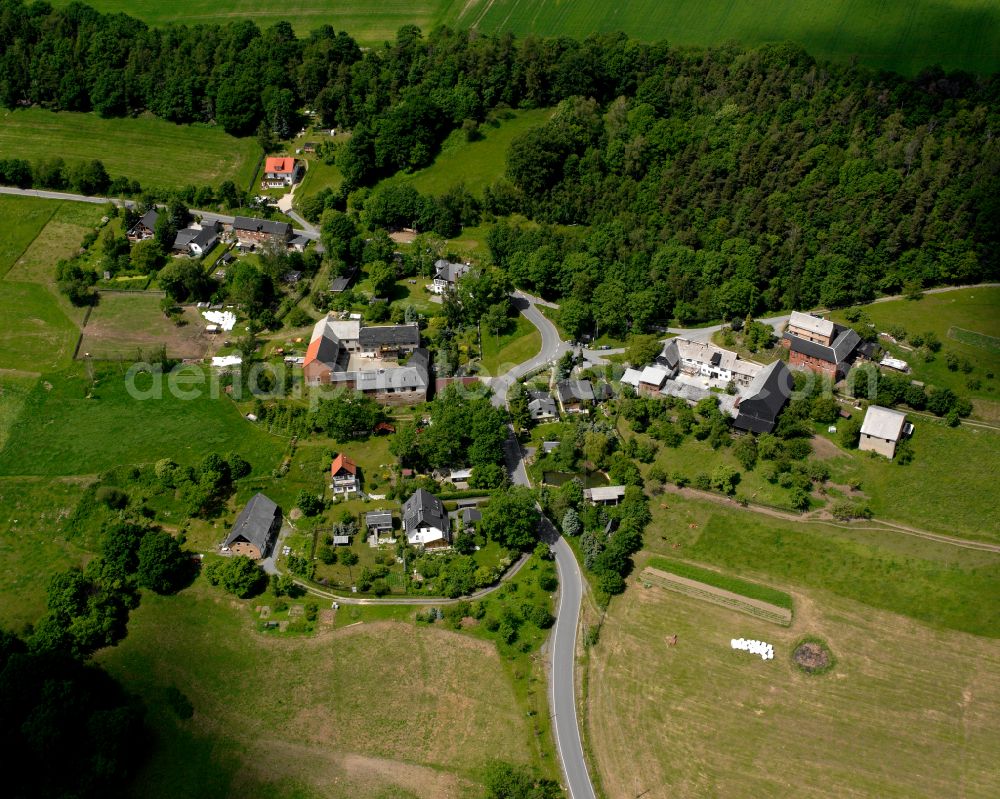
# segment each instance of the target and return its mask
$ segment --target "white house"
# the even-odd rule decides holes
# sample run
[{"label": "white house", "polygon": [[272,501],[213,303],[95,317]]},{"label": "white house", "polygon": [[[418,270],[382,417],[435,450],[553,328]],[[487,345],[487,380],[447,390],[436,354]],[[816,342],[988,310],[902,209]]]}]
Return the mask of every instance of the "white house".
[{"label": "white house", "polygon": [[465,263],[453,263],[443,259],[439,259],[434,263],[435,271],[433,282],[428,288],[433,293],[441,295],[455,288],[459,279],[471,270],[471,264]]},{"label": "white house", "polygon": [[331,465],[331,488],[335,496],[342,495],[346,497],[360,492],[360,481],[357,474],[357,467],[355,463],[341,452],[333,461]]},{"label": "white house", "polygon": [[425,489],[419,488],[402,505],[403,527],[408,543],[413,546],[420,546],[426,549],[448,547],[449,543],[449,520],[441,501]]},{"label": "white house", "polygon": [[268,157],[265,162],[263,185],[267,188],[278,188],[292,185],[298,181],[302,167],[293,157]]}]

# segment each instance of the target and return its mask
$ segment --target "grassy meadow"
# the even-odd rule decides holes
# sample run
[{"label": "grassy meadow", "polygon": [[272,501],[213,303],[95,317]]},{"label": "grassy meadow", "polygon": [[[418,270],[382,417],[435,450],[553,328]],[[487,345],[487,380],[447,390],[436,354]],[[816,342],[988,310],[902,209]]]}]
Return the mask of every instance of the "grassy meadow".
[{"label": "grassy meadow", "polygon": [[22,283],[4,280],[0,285],[0,318],[3,322],[3,334],[0,338],[0,368],[15,369],[32,372],[40,372],[65,366],[70,363],[78,336],[78,328],[62,310],[59,301],[45,286],[29,283]]},{"label": "grassy meadow", "polygon": [[[211,452],[240,451],[253,465],[270,470],[285,447],[284,441],[268,434],[246,421],[227,397],[211,398],[209,384],[184,381],[177,383],[182,391],[200,390],[202,396],[186,401],[169,389],[169,380],[163,379],[162,397],[138,400],[129,395],[126,384],[126,366],[96,367],[93,383],[83,368],[49,375],[32,390],[0,456],[0,475],[56,476],[94,474],[121,464],[153,462],[167,456],[182,464],[195,463]],[[151,390],[153,380],[147,375],[136,380],[137,388]]]},{"label": "grassy meadow", "polygon": [[482,330],[482,366],[485,373],[491,376],[503,374],[515,365],[537,354],[541,348],[541,336],[537,329],[521,314],[512,319],[509,331],[496,336]]},{"label": "grassy meadow", "polygon": [[228,178],[245,189],[254,173],[261,152],[254,138],[237,139],[217,128],[175,125],[147,114],[137,118],[102,119],[95,114],[53,112],[33,108],[0,112],[0,158],[23,158],[34,161],[58,155],[68,161],[100,159],[112,177],[123,176],[140,181],[142,187],[181,188],[187,185],[217,185]]},{"label": "grassy meadow", "polygon": [[1000,555],[947,545],[861,523],[850,526],[819,522],[791,521],[741,509],[734,503],[716,503],[667,493],[652,499],[653,521],[645,533],[645,546],[651,553],[695,562],[783,590],[820,590],[896,614],[905,615],[937,628],[1000,638]]},{"label": "grassy meadow", "polygon": [[262,27],[287,19],[301,35],[326,23],[349,33],[365,46],[393,39],[400,25],[415,24],[428,31],[438,24],[495,32],[582,37],[595,33],[621,31],[643,41],[667,40],[671,45],[714,46],[733,39],[747,45],[786,41],[798,43],[816,56],[845,62],[856,57],[861,64],[913,74],[932,64],[981,72],[994,72],[1000,65],[1000,9],[993,0],[943,0],[933,3],[867,0],[749,0],[735,4],[726,0],[639,0],[616,4],[601,0],[576,0],[572,3],[547,0],[389,0],[374,6],[366,3],[302,0],[286,5],[272,0],[249,3],[245,0],[189,0],[168,4],[145,0],[90,0],[90,5],[104,12],[124,12],[154,25],[218,23],[249,17]]},{"label": "grassy meadow", "polygon": [[[511,679],[494,645],[438,628],[414,627],[411,610],[388,614],[408,620],[342,624],[332,611],[322,610],[318,633],[312,638],[267,636],[253,632],[254,603],[234,601],[201,581],[175,597],[146,596],[131,620],[128,639],[98,658],[106,668],[146,702],[159,745],[140,774],[136,792],[147,797],[246,795],[266,797],[448,797],[474,794],[481,769],[493,756],[530,763],[528,722],[517,701]],[[192,719],[180,719],[172,709],[166,690],[178,686],[195,708]]]},{"label": "grassy meadow", "polygon": [[[602,627],[600,642],[589,651],[586,734],[606,796],[660,799],[677,796],[767,796],[992,797],[1000,788],[995,752],[1000,735],[1000,648],[995,641],[933,628],[891,613],[877,611],[818,588],[795,593],[796,617],[788,629],[711,604],[654,587],[646,589],[633,581],[623,596],[615,600]],[[835,659],[833,670],[821,675],[806,675],[790,659],[799,639],[808,635],[824,639]],[[774,660],[730,649],[730,638],[758,638],[774,645]]]}]

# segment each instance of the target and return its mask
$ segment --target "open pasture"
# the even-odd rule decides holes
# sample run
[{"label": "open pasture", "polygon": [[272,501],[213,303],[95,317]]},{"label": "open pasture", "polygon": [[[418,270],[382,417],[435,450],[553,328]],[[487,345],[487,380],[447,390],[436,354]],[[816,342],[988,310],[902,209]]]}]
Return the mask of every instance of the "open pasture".
[{"label": "open pasture", "polygon": [[[93,382],[82,365],[62,373],[47,374],[32,390],[0,456],[0,475],[56,476],[94,474],[121,464],[150,463],[167,456],[182,464],[196,463],[209,453],[239,452],[258,470],[266,472],[273,468],[286,443],[247,421],[220,388],[218,397],[213,399],[207,373],[204,383],[178,379],[179,392],[170,391],[170,382],[165,376],[160,397],[136,398],[130,394],[126,384],[127,363],[120,366],[95,366]],[[153,390],[150,376],[137,378],[135,385],[144,391]],[[201,393],[186,400],[182,393],[190,391]]]},{"label": "open pasture", "polygon": [[111,177],[122,176],[139,181],[144,188],[155,187],[174,189],[190,185],[217,185],[228,178],[245,189],[255,171],[260,153],[259,146],[254,138],[239,139],[228,135],[218,128],[176,125],[148,115],[137,118],[102,119],[95,114],[53,112],[33,108],[0,112],[0,158],[23,158],[32,161],[60,156],[68,162],[101,159]]},{"label": "open pasture", "polygon": [[[254,602],[238,602],[201,582],[174,597],[144,596],[124,642],[99,656],[103,666],[146,701],[160,743],[138,779],[138,793],[150,797],[246,795],[348,798],[367,796],[440,798],[475,794],[481,767],[493,757],[530,763],[528,722],[520,711],[511,680],[493,644],[436,628],[414,627],[411,621],[364,623],[321,632],[311,639],[263,636],[253,631]],[[194,716],[181,722],[170,708],[165,691],[176,685],[193,704]]]},{"label": "open pasture", "polygon": [[[769,796],[992,797],[1000,790],[995,751],[1000,735],[1000,646],[997,641],[939,630],[817,590],[795,594],[796,619],[787,629],[694,599],[633,583],[613,602],[589,661],[586,732],[606,795],[664,799],[675,796]],[[836,661],[825,675],[806,675],[791,660],[795,645],[806,635],[825,639]],[[761,639],[774,646],[774,660],[730,649],[731,638]]]}]

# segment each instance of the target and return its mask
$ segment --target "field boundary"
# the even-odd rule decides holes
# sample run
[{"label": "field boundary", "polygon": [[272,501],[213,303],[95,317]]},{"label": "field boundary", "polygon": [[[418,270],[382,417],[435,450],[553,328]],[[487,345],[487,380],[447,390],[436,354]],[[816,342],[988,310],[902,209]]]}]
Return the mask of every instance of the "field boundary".
[{"label": "field boundary", "polygon": [[701,600],[783,626],[790,626],[792,619],[792,611],[764,601],[744,596],[712,585],[668,572],[648,565],[640,574],[640,579],[645,583]]},{"label": "field boundary", "polygon": [[947,337],[951,339],[967,345],[983,349],[992,354],[1000,354],[1000,338],[981,333],[956,326],[951,326],[947,332]]},{"label": "field boundary", "polygon": [[[52,221],[61,203],[57,202],[53,207],[51,212],[45,222],[41,225],[36,233],[17,256],[11,261],[11,265],[6,269],[0,279],[7,280],[9,275],[46,228]],[[10,282],[19,282],[24,283],[33,281],[26,281],[10,280]]]}]

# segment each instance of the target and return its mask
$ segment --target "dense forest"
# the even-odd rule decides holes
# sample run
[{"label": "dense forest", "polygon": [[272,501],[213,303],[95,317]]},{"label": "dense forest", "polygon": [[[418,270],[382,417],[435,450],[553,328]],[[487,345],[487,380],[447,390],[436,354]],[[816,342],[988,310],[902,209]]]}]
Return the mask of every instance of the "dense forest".
[{"label": "dense forest", "polygon": [[[673,318],[685,323],[793,307],[836,306],[870,299],[878,293],[998,277],[1000,79],[929,68],[913,79],[852,66],[819,63],[794,45],[776,45],[747,50],[731,45],[702,51],[638,43],[619,35],[598,35],[582,41],[436,30],[425,35],[410,25],[381,47],[362,51],[350,37],[327,26],[300,40],[285,22],[261,31],[252,22],[157,29],[124,15],[102,15],[79,3],[55,11],[47,3],[0,0],[0,102],[9,107],[28,104],[117,115],[149,111],[170,121],[218,123],[232,133],[286,136],[297,127],[301,109],[315,109],[325,124],[351,129],[352,137],[335,155],[345,185],[306,214],[316,219],[326,207],[350,207],[381,226],[423,219],[423,226],[453,236],[457,224],[500,220],[488,237],[490,254],[515,284],[565,301],[562,323],[574,335],[593,327],[619,335]],[[388,188],[367,189],[385,175],[430,164],[444,138],[459,127],[470,131],[505,107],[558,107],[550,122],[515,139],[508,154],[506,175],[476,199],[458,185],[444,197],[429,198]],[[504,219],[515,213],[529,220],[518,224]]]}]

